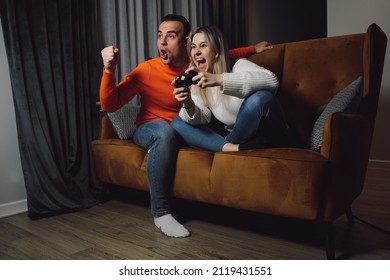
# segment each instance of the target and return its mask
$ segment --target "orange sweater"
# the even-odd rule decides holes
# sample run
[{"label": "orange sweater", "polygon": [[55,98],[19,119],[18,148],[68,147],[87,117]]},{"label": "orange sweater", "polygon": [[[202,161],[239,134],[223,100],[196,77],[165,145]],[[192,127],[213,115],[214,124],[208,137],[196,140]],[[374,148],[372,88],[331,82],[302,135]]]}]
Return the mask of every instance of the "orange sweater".
[{"label": "orange sweater", "polygon": [[165,120],[169,122],[177,115],[182,105],[177,101],[173,94],[173,88],[171,84],[175,77],[179,75],[187,69],[187,64],[180,68],[172,68],[162,62],[161,58],[154,58],[140,64],[126,76],[124,80],[116,86],[115,78],[115,74],[103,72],[103,75],[100,88],[100,103],[103,111],[112,112],[117,110],[129,102],[135,96],[139,94],[141,102],[140,111],[136,120],[136,125],[153,120]]},{"label": "orange sweater", "polygon": [[[153,120],[164,120],[170,122],[178,115],[182,104],[176,100],[173,94],[173,89],[171,82],[179,75],[187,69],[187,64],[179,68],[172,68],[162,62],[160,58],[155,58],[141,63],[132,71],[127,75],[123,81],[116,85],[115,74],[103,72],[100,88],[100,103],[103,111],[109,112],[113,112],[125,105],[139,93],[141,104],[140,111],[136,119],[136,125]],[[229,51],[229,55],[233,58],[243,57],[248,56],[254,53],[254,47],[250,46]]]},{"label": "orange sweater", "polygon": [[242,47],[234,49],[229,50],[229,57],[234,59],[239,58],[241,58],[248,57],[256,52],[255,47],[253,46],[249,46],[245,47]]}]

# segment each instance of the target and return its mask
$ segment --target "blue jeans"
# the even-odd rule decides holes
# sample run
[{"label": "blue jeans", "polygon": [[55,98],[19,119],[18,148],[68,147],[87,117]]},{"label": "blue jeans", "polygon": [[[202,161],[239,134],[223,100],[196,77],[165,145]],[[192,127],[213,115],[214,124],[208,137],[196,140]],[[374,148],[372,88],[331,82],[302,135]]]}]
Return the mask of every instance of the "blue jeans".
[{"label": "blue jeans", "polygon": [[156,218],[170,213],[169,203],[175,170],[178,151],[178,139],[176,131],[172,128],[168,122],[157,120],[155,121],[151,121],[141,124],[134,133],[133,138],[134,143],[148,150],[148,157],[146,169],[149,186],[151,203],[151,212]]},{"label": "blue jeans", "polygon": [[243,144],[254,139],[263,139],[264,143],[264,147],[272,147],[288,145],[288,128],[282,108],[276,97],[270,92],[265,90],[261,90],[253,93],[245,99],[241,106],[237,116],[236,121],[231,131],[224,129],[220,126],[214,124],[213,122],[207,125],[194,126],[186,123],[180,117],[176,117],[172,122],[171,125],[180,135],[189,146],[195,148],[204,149],[215,152],[221,151],[223,146],[229,142],[235,144]]}]

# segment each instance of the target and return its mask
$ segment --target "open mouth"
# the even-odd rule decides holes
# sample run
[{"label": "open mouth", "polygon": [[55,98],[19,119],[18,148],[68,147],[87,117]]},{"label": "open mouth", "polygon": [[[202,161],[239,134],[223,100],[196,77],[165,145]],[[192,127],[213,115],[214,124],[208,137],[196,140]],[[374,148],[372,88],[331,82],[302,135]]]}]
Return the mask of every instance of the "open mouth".
[{"label": "open mouth", "polygon": [[206,65],[206,60],[202,58],[203,59],[197,59],[197,64],[198,68],[200,68],[204,67],[205,63]]},{"label": "open mouth", "polygon": [[168,54],[166,50],[160,49],[160,58],[164,59],[164,60],[168,58]]}]

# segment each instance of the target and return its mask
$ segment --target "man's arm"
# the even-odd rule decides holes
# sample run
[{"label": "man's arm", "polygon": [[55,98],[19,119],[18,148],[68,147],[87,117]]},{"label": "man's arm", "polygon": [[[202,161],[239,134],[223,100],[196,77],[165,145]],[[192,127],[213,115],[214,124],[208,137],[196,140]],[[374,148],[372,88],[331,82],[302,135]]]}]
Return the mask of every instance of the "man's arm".
[{"label": "man's arm", "polygon": [[246,58],[256,53],[260,53],[273,48],[272,44],[266,41],[261,41],[263,42],[260,42],[254,46],[241,47],[239,48],[229,50],[229,57],[233,59],[242,58]]},{"label": "man's arm", "polygon": [[104,48],[101,52],[103,63],[103,70],[102,77],[100,85],[100,104],[103,111],[109,112],[113,112],[117,110],[129,102],[137,93],[137,88],[134,84],[129,75],[122,82],[117,85],[116,80],[115,72],[118,61],[119,55],[119,50],[112,46]]}]

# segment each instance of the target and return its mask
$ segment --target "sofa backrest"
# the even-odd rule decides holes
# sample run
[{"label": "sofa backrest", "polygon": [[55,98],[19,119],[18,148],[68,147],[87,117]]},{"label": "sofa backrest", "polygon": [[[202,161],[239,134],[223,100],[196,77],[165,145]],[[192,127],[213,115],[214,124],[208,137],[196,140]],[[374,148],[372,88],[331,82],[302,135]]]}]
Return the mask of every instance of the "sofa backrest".
[{"label": "sofa backrest", "polygon": [[313,126],[318,116],[318,109],[329,102],[337,93],[348,85],[359,76],[363,76],[363,99],[357,112],[368,115],[373,123],[375,118],[383,67],[384,55],[386,47],[387,38],[377,25],[371,24],[366,33],[316,39],[275,45],[273,50],[251,56],[250,60],[274,72],[279,78],[280,86],[277,95],[285,111],[287,119],[302,147],[310,137]]}]

